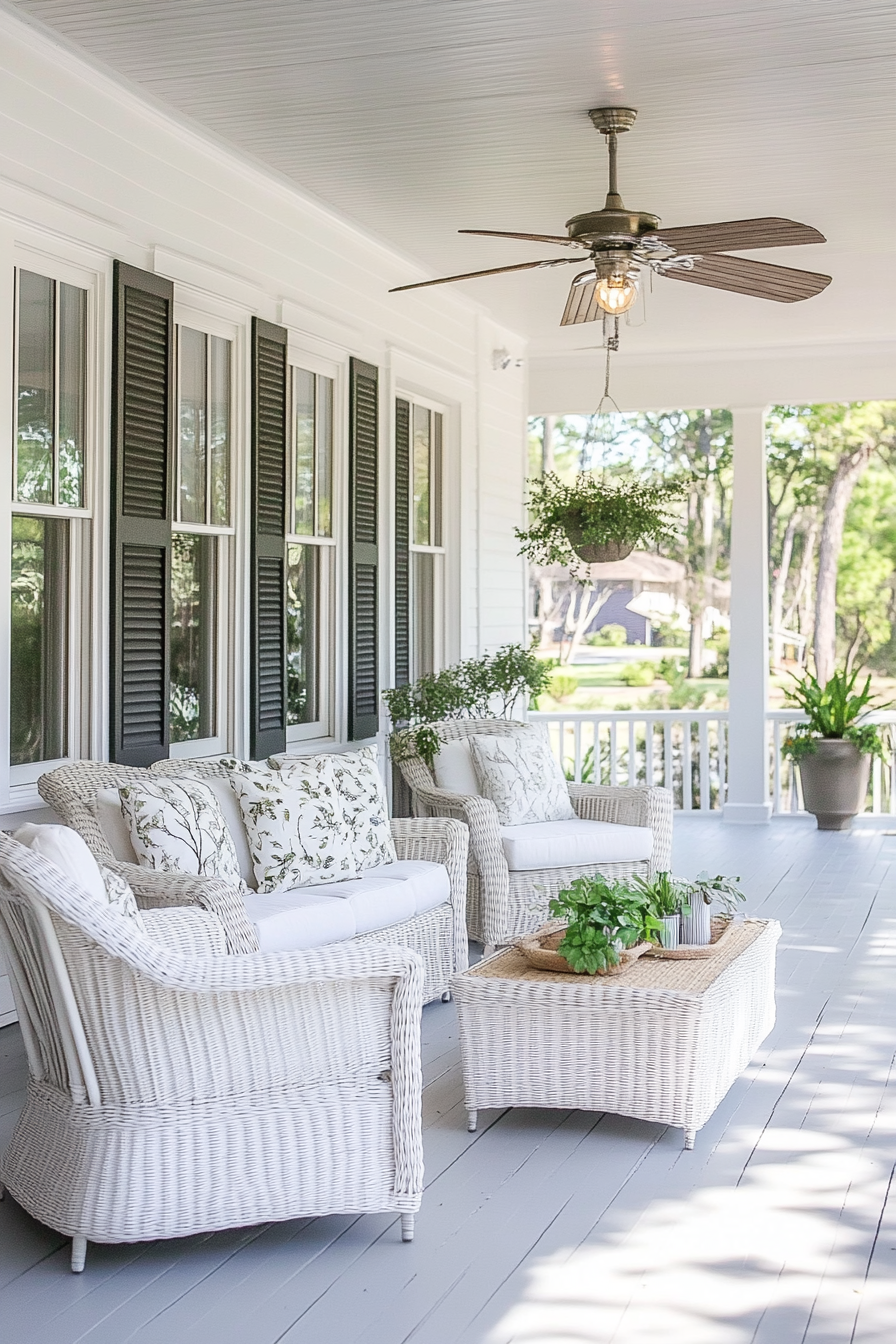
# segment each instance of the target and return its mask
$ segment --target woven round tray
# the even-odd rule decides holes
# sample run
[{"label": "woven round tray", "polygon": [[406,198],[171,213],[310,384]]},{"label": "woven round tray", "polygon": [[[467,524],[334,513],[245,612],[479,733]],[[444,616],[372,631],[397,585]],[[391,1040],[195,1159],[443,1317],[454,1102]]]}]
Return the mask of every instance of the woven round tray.
[{"label": "woven round tray", "polygon": [[726,916],[713,916],[711,920],[711,938],[709,944],[700,946],[692,945],[681,945],[674,949],[668,949],[653,945],[647,945],[645,949],[648,955],[665,959],[705,959],[715,954],[732,929],[734,921]]},{"label": "woven round tray", "polygon": [[[538,969],[568,974],[589,974],[577,971],[555,950],[565,935],[567,924],[561,920],[552,920],[534,932],[518,940],[515,945],[529,964]],[[643,942],[621,952],[619,964],[596,973],[602,976],[618,974],[650,948],[650,944]]]}]

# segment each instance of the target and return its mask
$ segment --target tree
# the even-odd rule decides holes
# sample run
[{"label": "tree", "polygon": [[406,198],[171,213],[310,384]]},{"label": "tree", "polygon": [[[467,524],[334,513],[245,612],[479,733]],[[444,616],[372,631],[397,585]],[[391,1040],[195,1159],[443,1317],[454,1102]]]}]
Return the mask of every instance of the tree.
[{"label": "tree", "polygon": [[[817,677],[823,683],[831,676],[840,656],[854,660],[861,650],[867,653],[882,634],[889,638],[888,624],[880,611],[880,592],[875,606],[868,598],[873,584],[858,585],[866,595],[860,599],[854,582],[851,596],[839,581],[841,557],[852,527],[859,529],[859,549],[866,575],[889,573],[879,537],[872,545],[868,530],[871,521],[866,509],[860,526],[857,513],[850,524],[851,500],[873,462],[888,477],[890,455],[896,442],[896,403],[871,402],[775,407],[769,418],[769,515],[773,641],[773,664],[780,664],[784,641],[781,632],[795,624],[807,640],[811,636]],[[855,600],[860,604],[851,611],[849,628],[838,616],[838,608]],[[791,572],[796,556],[800,560],[795,578]]]}]

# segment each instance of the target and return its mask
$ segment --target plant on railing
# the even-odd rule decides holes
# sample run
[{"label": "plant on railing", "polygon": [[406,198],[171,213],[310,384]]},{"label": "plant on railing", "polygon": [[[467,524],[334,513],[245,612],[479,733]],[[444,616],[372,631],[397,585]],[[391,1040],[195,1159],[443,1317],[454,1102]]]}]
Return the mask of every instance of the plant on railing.
[{"label": "plant on railing", "polygon": [[529,527],[514,530],[522,544],[520,552],[534,565],[564,564],[577,581],[588,582],[587,564],[623,559],[637,546],[669,544],[676,539],[676,520],[667,505],[683,495],[686,487],[680,482],[646,483],[637,478],[615,481],[588,473],[579,474],[572,484],[565,484],[556,474],[548,472],[543,478],[529,480]]},{"label": "plant on railing", "polygon": [[481,658],[465,660],[433,674],[427,674],[410,684],[386,690],[383,694],[394,728],[390,738],[390,749],[394,761],[418,754],[431,767],[441,744],[433,724],[453,719],[493,717],[510,718],[520,698],[534,699],[547,689],[555,665],[518,645],[511,644]]},{"label": "plant on railing", "polygon": [[652,912],[647,898],[622,882],[609,883],[600,873],[590,877],[580,877],[550,900],[549,910],[552,916],[567,920],[567,927],[563,938],[556,949],[576,972],[594,974],[619,964],[621,950],[644,941],[654,941],[660,927],[659,921]]},{"label": "plant on railing", "polygon": [[879,728],[874,724],[860,723],[859,719],[874,710],[884,710],[893,707],[894,701],[875,703],[878,699],[871,690],[871,676],[867,677],[863,687],[855,691],[859,670],[849,673],[846,669],[837,672],[823,685],[808,671],[800,678],[791,673],[796,684],[790,691],[790,701],[806,714],[807,722],[796,725],[782,743],[782,754],[798,762],[817,752],[819,740],[839,739],[852,742],[860,753],[884,758],[885,746]]}]

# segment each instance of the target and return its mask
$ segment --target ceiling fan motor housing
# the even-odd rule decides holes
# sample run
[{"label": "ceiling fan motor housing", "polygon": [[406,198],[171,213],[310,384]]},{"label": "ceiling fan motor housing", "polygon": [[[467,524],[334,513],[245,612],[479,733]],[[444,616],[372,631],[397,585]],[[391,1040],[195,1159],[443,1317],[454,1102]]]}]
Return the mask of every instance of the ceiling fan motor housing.
[{"label": "ceiling fan motor housing", "polygon": [[596,246],[634,247],[643,235],[655,232],[660,227],[661,219],[650,213],[616,209],[606,209],[575,215],[567,221],[565,226],[571,239],[577,240]]}]

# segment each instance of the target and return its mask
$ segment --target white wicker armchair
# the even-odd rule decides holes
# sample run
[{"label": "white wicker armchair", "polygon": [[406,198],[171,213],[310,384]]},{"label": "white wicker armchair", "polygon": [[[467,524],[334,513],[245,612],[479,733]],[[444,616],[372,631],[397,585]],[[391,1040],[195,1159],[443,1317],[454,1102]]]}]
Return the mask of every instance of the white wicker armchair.
[{"label": "white wicker armchair", "polygon": [[[91,898],[52,864],[0,833],[0,928],[27,1050],[29,1078],[25,1107],[0,1165],[2,1184],[30,1214],[72,1239],[72,1270],[83,1269],[87,1241],[116,1243],[175,1237],[260,1222],[337,1213],[394,1212],[401,1215],[403,1240],[410,1240],[422,1190],[420,1019],[423,971],[419,957],[401,948],[345,944],[309,952],[239,955],[183,953],[154,941],[135,922]],[[183,911],[152,916],[155,925],[188,921]]]},{"label": "white wicker armchair", "polygon": [[[650,859],[608,863],[599,863],[513,872],[507,865],[496,808],[489,798],[448,792],[438,786],[431,770],[422,758],[412,753],[397,761],[402,774],[412,792],[417,812],[423,815],[460,818],[468,824],[470,833],[467,896],[467,922],[470,935],[490,947],[508,943],[544,922],[550,898],[575,878],[599,871],[612,879],[667,870],[671,860],[672,818],[672,794],[660,787],[615,787],[569,784],[571,803],[579,819],[650,828],[654,840]],[[521,725],[513,720],[488,719],[449,721],[432,725],[443,743],[482,734],[502,735],[519,732]]]},{"label": "white wicker armchair", "polygon": [[[45,773],[38,781],[38,791],[64,823],[80,833],[96,859],[126,876],[142,908],[197,904],[215,914],[226,928],[230,952],[257,951],[257,932],[247,916],[239,890],[217,879],[172,875],[117,861],[97,817],[97,796],[99,791],[145,780],[146,770],[109,763],[81,761]],[[352,945],[398,944],[422,955],[425,968],[424,1001],[448,995],[451,976],[467,967],[468,955],[465,902],[468,837],[466,825],[446,819],[392,819],[391,829],[399,859],[423,860],[444,865],[449,875],[451,902],[408,920],[352,939]],[[219,759],[157,762],[151,772],[174,776],[190,773],[194,777],[224,776],[227,772]]]}]

